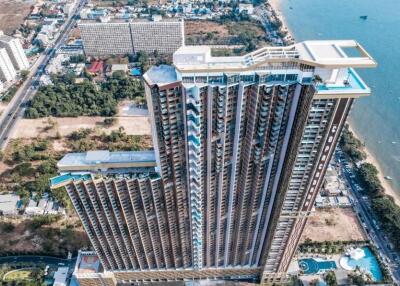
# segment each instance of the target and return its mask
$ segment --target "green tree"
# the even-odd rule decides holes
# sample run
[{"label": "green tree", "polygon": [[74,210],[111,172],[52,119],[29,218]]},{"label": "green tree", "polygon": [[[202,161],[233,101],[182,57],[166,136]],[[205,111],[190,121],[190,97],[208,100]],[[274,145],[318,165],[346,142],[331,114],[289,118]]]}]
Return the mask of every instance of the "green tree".
[{"label": "green tree", "polygon": [[326,273],[325,280],[328,286],[336,286],[337,284],[335,273],[332,271],[330,271]]},{"label": "green tree", "polygon": [[21,70],[20,74],[22,79],[24,80],[28,77],[29,73],[29,70]]},{"label": "green tree", "polygon": [[361,276],[363,275],[354,275],[351,279],[352,283],[358,286],[362,286],[366,285],[366,283],[363,277]]}]

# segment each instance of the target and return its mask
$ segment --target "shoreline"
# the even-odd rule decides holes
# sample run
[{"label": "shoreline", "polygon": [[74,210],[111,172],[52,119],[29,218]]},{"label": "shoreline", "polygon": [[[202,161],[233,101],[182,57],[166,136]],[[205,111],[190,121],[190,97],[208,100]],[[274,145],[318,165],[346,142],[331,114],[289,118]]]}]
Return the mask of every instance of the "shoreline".
[{"label": "shoreline", "polygon": [[267,0],[266,4],[271,7],[272,10],[275,16],[276,17],[280,20],[282,24],[281,29],[287,31],[287,35],[284,40],[286,41],[288,40],[294,42],[295,40],[294,35],[290,29],[284,16],[281,10],[281,1],[283,0]]},{"label": "shoreline", "polygon": [[[378,177],[381,184],[384,190],[384,194],[391,196],[394,200],[396,204],[400,206],[400,194],[394,188],[390,183],[390,181],[389,181],[384,178],[384,174],[382,166],[368,148],[365,146],[363,150],[366,153],[367,157],[365,161],[373,165],[377,168],[378,172]],[[360,137],[351,125],[349,123],[349,131],[351,131],[355,137],[361,141]]]}]

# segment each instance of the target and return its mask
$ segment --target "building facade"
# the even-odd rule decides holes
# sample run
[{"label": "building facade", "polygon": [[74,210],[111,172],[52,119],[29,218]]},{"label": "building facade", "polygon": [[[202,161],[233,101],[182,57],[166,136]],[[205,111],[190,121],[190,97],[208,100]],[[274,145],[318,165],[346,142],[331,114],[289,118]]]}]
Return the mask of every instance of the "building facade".
[{"label": "building facade", "polygon": [[5,81],[3,82],[12,81],[16,76],[16,71],[8,54],[6,49],[4,48],[0,48],[0,80]]},{"label": "building facade", "polygon": [[[153,143],[160,177],[126,180],[74,180],[64,183],[94,247],[106,271],[111,271],[118,282],[183,280],[188,279],[229,279],[270,283],[282,282],[320,187],[329,162],[354,99],[371,94],[370,90],[353,69],[375,67],[376,63],[356,41],[308,41],[287,47],[267,47],[240,57],[212,57],[210,47],[181,47],[174,55],[174,66],[153,67],[144,75],[147,100],[152,123]],[[349,57],[344,49],[358,49],[359,57]]]},{"label": "building facade", "polygon": [[28,70],[29,68],[29,62],[26,56],[20,41],[19,39],[11,37],[7,35],[2,34],[2,32],[0,32],[0,47],[6,49],[9,56],[14,67],[14,69],[19,70]]},{"label": "building facade", "polygon": [[89,56],[122,55],[135,53],[139,51],[143,51],[149,53],[153,53],[156,49],[159,53],[166,54],[173,54],[180,46],[184,45],[184,25],[183,21],[164,21],[154,22],[146,21],[124,22],[112,22],[102,23],[90,21],[83,21],[77,25],[81,32],[85,54]]}]

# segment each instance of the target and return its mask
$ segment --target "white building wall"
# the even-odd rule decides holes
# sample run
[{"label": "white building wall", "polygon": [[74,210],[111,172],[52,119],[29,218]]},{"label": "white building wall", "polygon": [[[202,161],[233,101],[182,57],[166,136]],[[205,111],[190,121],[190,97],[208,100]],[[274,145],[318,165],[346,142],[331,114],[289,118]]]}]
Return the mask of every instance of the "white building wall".
[{"label": "white building wall", "polygon": [[5,40],[0,37],[0,47],[5,48],[16,70],[24,70],[29,69],[29,62],[26,56],[22,46],[19,40],[15,38],[10,40],[11,39]]},{"label": "white building wall", "polygon": [[5,81],[12,81],[16,76],[16,70],[15,70],[10,58],[5,48],[0,48],[0,80]]}]

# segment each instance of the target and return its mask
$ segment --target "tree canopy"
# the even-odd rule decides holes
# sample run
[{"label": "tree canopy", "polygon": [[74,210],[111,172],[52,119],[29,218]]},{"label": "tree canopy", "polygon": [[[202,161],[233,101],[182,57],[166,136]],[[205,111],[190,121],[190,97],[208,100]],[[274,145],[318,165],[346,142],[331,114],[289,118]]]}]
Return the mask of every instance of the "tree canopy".
[{"label": "tree canopy", "polygon": [[133,99],[138,96],[141,96],[143,92],[143,87],[140,80],[131,78],[121,74],[113,75],[112,78],[98,85],[89,81],[85,81],[79,84],[75,84],[75,75],[52,76],[53,85],[44,86],[40,88],[29,104],[24,117],[31,118],[35,118],[51,116],[58,117],[74,117],[83,115],[92,116],[112,116],[116,114],[117,110],[117,101],[123,99],[128,98]]}]

